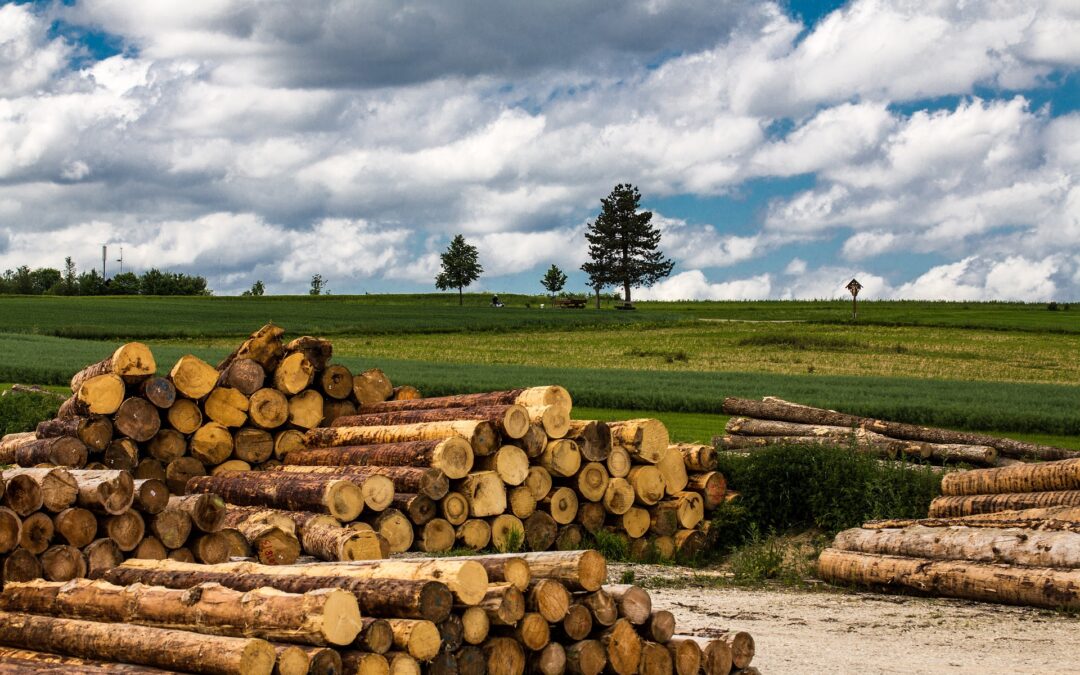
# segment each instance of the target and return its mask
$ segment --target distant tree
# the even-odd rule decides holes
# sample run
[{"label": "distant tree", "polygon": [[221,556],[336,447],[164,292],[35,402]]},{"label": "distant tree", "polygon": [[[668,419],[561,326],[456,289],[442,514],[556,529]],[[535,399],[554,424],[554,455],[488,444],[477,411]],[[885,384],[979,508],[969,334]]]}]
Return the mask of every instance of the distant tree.
[{"label": "distant tree", "polygon": [[59,270],[52,268],[39,268],[34,270],[30,273],[32,292],[33,294],[40,295],[52,292],[59,292],[59,288],[63,278],[62,274]]},{"label": "distant tree", "polygon": [[62,294],[68,296],[78,295],[78,277],[75,263],[72,258],[69,256],[65,258],[65,267],[62,285]]},{"label": "distant tree", "polygon": [[89,296],[102,295],[105,290],[105,283],[103,278],[94,268],[78,276],[79,296]]},{"label": "distant tree", "polygon": [[321,274],[318,273],[312,276],[310,284],[309,295],[317,296],[322,294],[325,286],[325,281]]},{"label": "distant tree", "polygon": [[586,232],[592,264],[588,263],[582,267],[590,277],[590,285],[598,292],[605,285],[622,285],[625,303],[631,302],[631,286],[650,286],[671,273],[674,263],[665,258],[659,247],[661,232],[651,224],[652,212],[639,210],[641,195],[637,188],[629,184],[618,184],[606,198],[602,199],[602,209],[595,221],[589,224]]},{"label": "distant tree", "polygon": [[139,294],[146,295],[154,295],[161,296],[174,295],[175,287],[175,281],[169,274],[155,268],[151,268],[143,273],[139,279],[140,287]]},{"label": "distant tree", "polygon": [[34,285],[30,268],[24,265],[17,268],[13,276],[13,292],[17,294],[29,295],[34,293]]},{"label": "distant tree", "polygon": [[459,305],[463,305],[463,288],[469,285],[478,279],[483,271],[482,265],[478,262],[478,251],[475,246],[468,244],[462,235],[458,234],[454,238],[445,252],[441,254],[442,268],[435,281],[436,287],[441,290],[449,290],[455,288],[459,289]]},{"label": "distant tree", "polygon": [[241,296],[249,296],[260,297],[264,295],[265,289],[263,282],[261,280],[257,280],[252,286],[249,290],[242,292]]},{"label": "distant tree", "polygon": [[560,270],[556,265],[552,264],[541,281],[542,285],[549,293],[553,299],[556,294],[563,289],[567,280],[567,275]]},{"label": "distant tree", "polygon": [[139,277],[131,271],[116,275],[107,282],[107,293],[111,295],[136,295],[140,293],[141,287],[141,283]]}]

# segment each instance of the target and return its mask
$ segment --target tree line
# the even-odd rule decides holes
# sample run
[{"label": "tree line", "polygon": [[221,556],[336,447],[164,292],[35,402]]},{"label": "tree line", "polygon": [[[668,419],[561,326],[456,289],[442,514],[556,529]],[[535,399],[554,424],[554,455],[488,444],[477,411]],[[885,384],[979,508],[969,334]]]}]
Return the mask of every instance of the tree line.
[{"label": "tree line", "polygon": [[[595,292],[597,309],[603,290],[609,287],[621,287],[623,301],[627,307],[631,306],[631,287],[650,287],[671,273],[675,263],[666,258],[659,248],[662,233],[651,223],[653,212],[640,210],[641,193],[632,184],[618,184],[606,198],[601,199],[601,210],[596,219],[588,223],[585,235],[590,260],[580,267],[588,276],[590,288]],[[459,305],[463,302],[463,289],[478,280],[483,270],[476,247],[467,243],[462,234],[457,234],[441,257],[441,270],[435,280],[438,290],[459,290]],[[568,276],[553,263],[541,280],[541,285],[553,296],[564,288]]]},{"label": "tree line", "polygon": [[122,295],[199,296],[212,295],[203,276],[164,271],[153,268],[140,274],[129,272],[117,274],[107,279],[94,269],[79,274],[72,259],[67,256],[64,271],[46,267],[32,269],[24,265],[14,270],[8,269],[0,277],[0,294],[83,296]]}]

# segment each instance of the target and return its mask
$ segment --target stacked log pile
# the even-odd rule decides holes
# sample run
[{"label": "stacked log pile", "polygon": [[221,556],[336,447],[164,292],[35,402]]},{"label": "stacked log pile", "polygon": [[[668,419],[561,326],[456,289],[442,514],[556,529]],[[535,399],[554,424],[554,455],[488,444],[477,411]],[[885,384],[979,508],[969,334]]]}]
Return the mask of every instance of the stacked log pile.
[{"label": "stacked log pile", "polygon": [[1023,462],[1056,460],[1080,457],[1080,452],[975,433],[954,431],[863,417],[789,402],[773,397],[766,397],[760,401],[727,397],[723,404],[723,412],[732,416],[725,429],[726,435],[713,438],[716,449],[744,452],[775,445],[823,445],[847,447],[886,459],[906,458],[937,464],[966,464],[983,467],[1006,466]]},{"label": "stacked log pile", "polygon": [[836,583],[865,585],[992,602],[1080,610],[1080,499],[1080,460],[1072,459],[1040,464],[1027,464],[946,474],[941,485],[945,495],[933,501],[928,519],[877,521],[841,533],[819,559],[819,571],[824,579]]}]

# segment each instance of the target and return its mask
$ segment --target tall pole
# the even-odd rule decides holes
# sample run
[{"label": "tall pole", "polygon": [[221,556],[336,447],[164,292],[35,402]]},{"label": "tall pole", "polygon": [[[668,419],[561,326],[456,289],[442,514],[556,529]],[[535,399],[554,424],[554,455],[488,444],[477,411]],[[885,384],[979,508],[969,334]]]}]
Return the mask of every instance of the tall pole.
[{"label": "tall pole", "polygon": [[106,276],[106,268],[107,246],[103,244],[102,249],[102,279],[104,280]]},{"label": "tall pole", "polygon": [[853,319],[854,321],[857,317],[857,296],[853,294]]}]

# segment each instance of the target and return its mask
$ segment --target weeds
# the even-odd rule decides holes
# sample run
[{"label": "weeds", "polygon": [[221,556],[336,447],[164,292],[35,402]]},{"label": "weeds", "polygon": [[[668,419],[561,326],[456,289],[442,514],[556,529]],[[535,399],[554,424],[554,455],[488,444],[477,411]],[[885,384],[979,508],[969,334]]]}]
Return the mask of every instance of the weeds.
[{"label": "weeds", "polygon": [[592,534],[592,542],[589,548],[594,548],[606,557],[607,561],[617,562],[630,560],[629,551],[629,543],[626,537],[603,530],[599,530]]},{"label": "weeds", "polygon": [[790,333],[783,333],[779,334],[765,334],[751,335],[738,341],[739,346],[764,347],[777,347],[802,351],[845,351],[863,348],[867,346],[849,338]]}]

